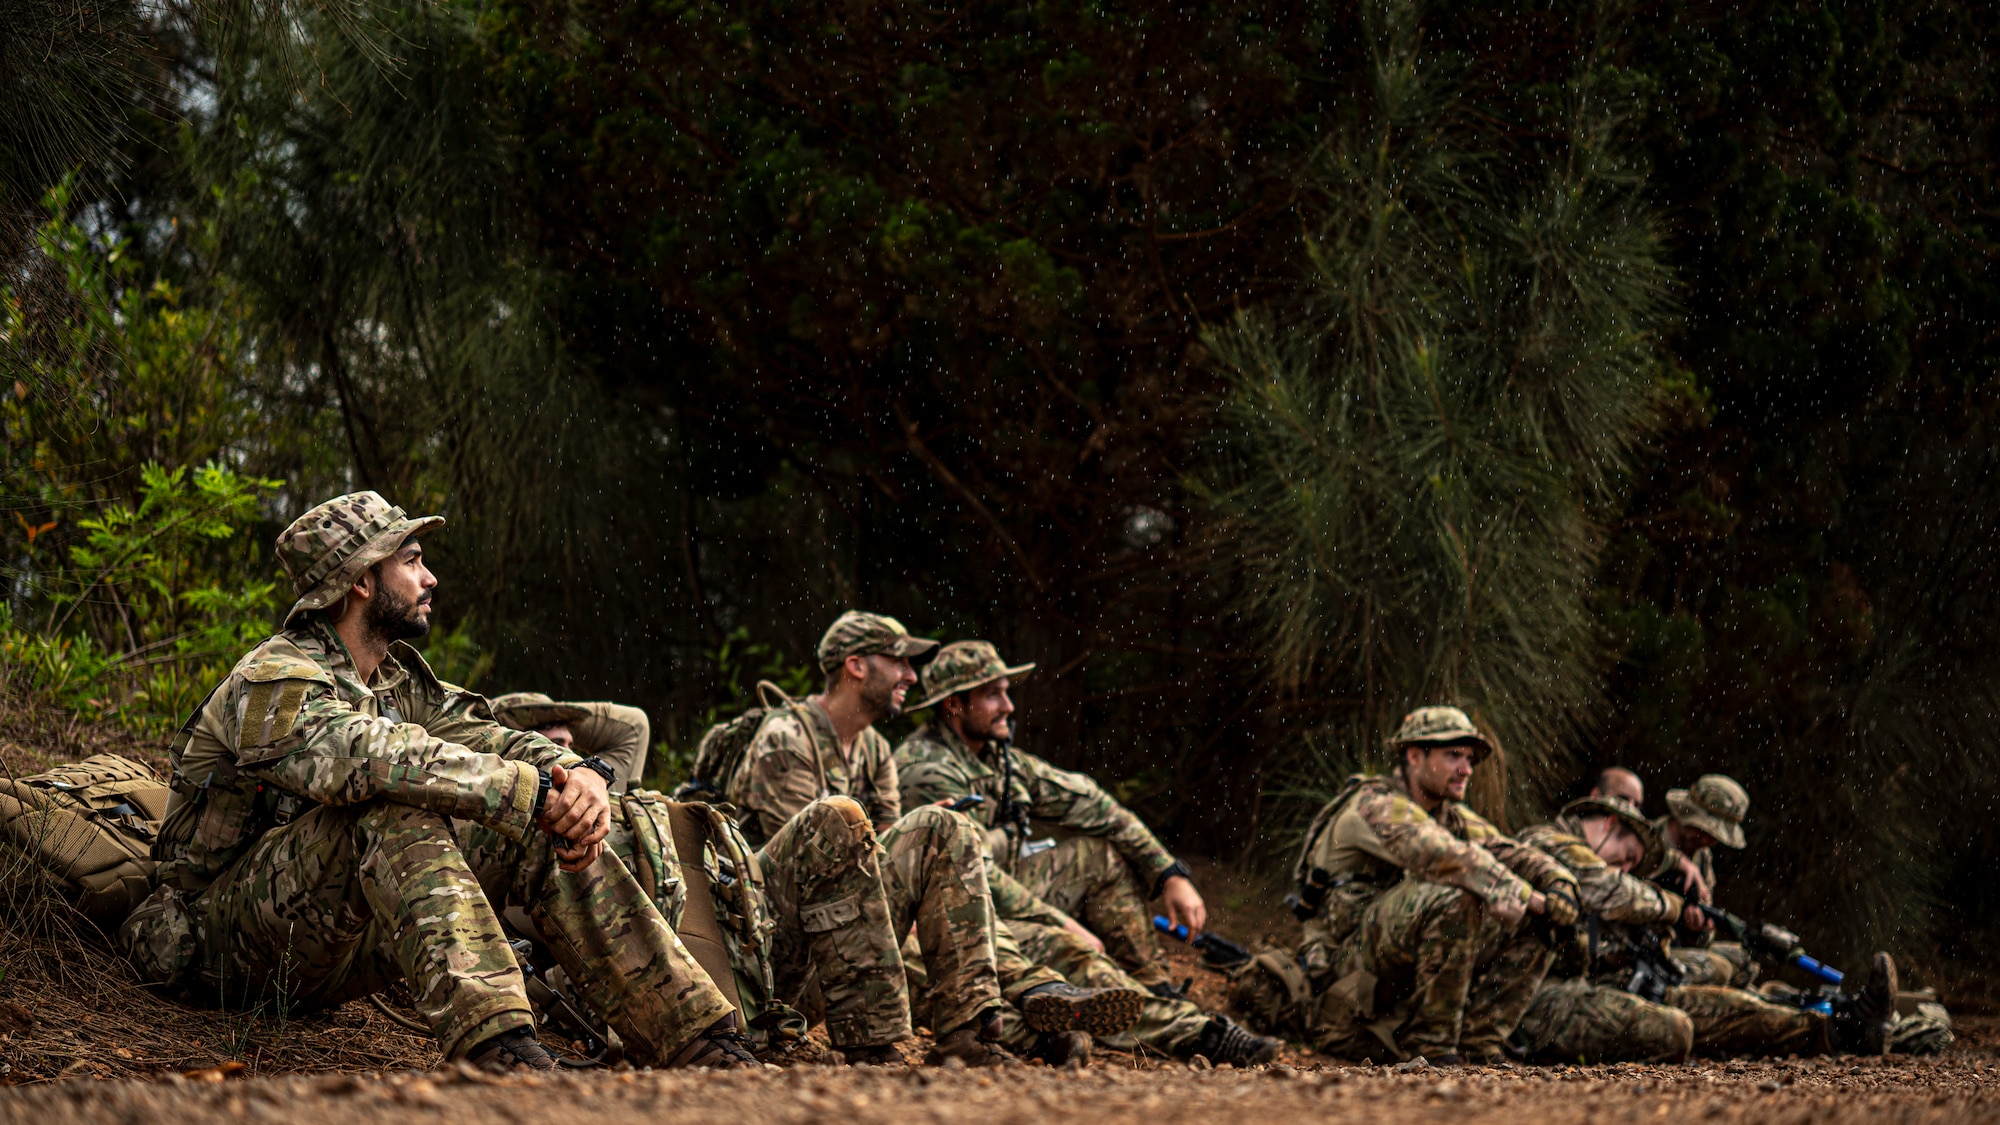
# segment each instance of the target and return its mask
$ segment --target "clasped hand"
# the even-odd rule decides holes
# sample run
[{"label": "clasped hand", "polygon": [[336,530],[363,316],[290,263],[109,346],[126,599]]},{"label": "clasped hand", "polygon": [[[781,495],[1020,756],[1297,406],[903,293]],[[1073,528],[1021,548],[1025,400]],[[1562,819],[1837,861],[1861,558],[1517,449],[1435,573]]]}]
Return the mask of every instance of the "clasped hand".
[{"label": "clasped hand", "polygon": [[555,854],[563,870],[571,872],[581,871],[595,862],[602,850],[602,843],[609,830],[608,782],[594,770],[566,768],[557,764],[551,768],[551,790],[537,824],[541,829],[558,838]]}]

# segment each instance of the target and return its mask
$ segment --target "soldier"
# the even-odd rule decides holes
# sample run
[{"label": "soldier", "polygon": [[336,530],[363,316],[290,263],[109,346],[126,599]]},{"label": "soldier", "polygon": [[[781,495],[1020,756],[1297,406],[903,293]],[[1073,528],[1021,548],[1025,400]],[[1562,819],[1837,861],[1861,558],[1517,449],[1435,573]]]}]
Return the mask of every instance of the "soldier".
[{"label": "soldier", "polygon": [[[904,805],[952,801],[975,793],[985,799],[966,811],[1013,866],[989,871],[999,918],[1030,960],[1054,969],[1073,985],[1119,990],[1141,988],[1151,992],[1131,1030],[1106,1041],[1112,1047],[1143,1046],[1176,1057],[1202,1056],[1242,1067],[1268,1061],[1282,1046],[1280,1041],[1252,1034],[1221,1014],[1205,1012],[1168,983],[1136,873],[1156,873],[1170,918],[1187,922],[1195,933],[1205,924],[1205,907],[1181,864],[1141,822],[1087,776],[1064,771],[1010,747],[1011,684],[1035,665],[1008,666],[986,641],[949,644],[924,668],[924,708],[937,707],[934,719],[896,749],[895,762]],[[1004,807],[1003,781],[1010,775],[1014,808],[1059,831],[1077,833],[1023,858],[998,809]],[[1091,918],[1103,940],[1073,917],[1080,912]],[[1135,962],[1154,979],[1148,982],[1130,968]]]},{"label": "soldier", "polygon": [[[976,1066],[1003,1065],[1013,1057],[994,1042],[1002,1032],[1001,1009],[1011,1000],[1037,1032],[1058,1036],[1077,1030],[1109,1034],[1131,1026],[1139,997],[1115,991],[1076,989],[1051,970],[1029,963],[1005,931],[997,931],[981,833],[964,815],[932,804],[903,814],[893,756],[874,723],[898,714],[908,690],[918,679],[910,659],[929,653],[937,642],[913,636],[893,617],[850,611],[831,625],[816,649],[825,680],[824,692],[767,713],[726,787],[729,800],[743,812],[744,831],[754,843],[775,836],[802,808],[824,796],[845,796],[863,809],[878,834],[884,857],[883,880],[897,938],[915,931],[922,954],[938,1055]],[[1074,1053],[1050,1041],[1046,1050]]]},{"label": "soldier", "polygon": [[[1062,912],[1063,926],[1108,954],[1135,979],[1161,995],[1172,987],[1154,936],[1148,899],[1161,898],[1167,918],[1198,933],[1206,926],[1206,909],[1188,870],[1139,819],[1086,775],[1063,770],[1011,746],[1011,685],[1036,667],[1031,663],[1008,667],[987,641],[963,641],[946,646],[922,671],[923,699],[913,710],[936,709],[931,720],[896,748],[895,763],[903,805],[910,806],[977,795],[985,798],[967,813],[988,832],[1000,865],[1035,897]],[[1026,841],[1028,824],[1057,834],[1041,840]]]},{"label": "soldier", "polygon": [[1629,992],[1639,950],[1649,943],[1665,961],[1664,935],[1691,907],[1677,894],[1628,874],[1658,867],[1663,842],[1634,806],[1614,798],[1585,798],[1566,807],[1556,822],[1524,831],[1521,842],[1547,851],[1578,876],[1585,911],[1592,914],[1586,958],[1543,987],[1521,1024],[1520,1041],[1531,1057],[1601,1061],[1668,1061],[1672,1051],[1722,1055],[1823,1054],[1836,1047],[1879,1054],[1893,1013],[1894,965],[1880,954],[1855,1016],[1833,1020],[1795,1004],[1777,1003],[1749,990],[1696,983],[1664,986],[1661,1003],[1651,1003]]},{"label": "soldier", "polygon": [[418,536],[442,524],[441,517],[413,519],[372,491],[323,502],[295,521],[276,542],[297,597],[281,631],[243,657],[183,726],[172,747],[172,794],[158,843],[159,887],[121,927],[121,939],[143,978],[227,1004],[274,996],[295,1010],[332,1006],[404,979],[447,1058],[498,1067],[551,1069],[555,1061],[536,1040],[523,976],[498,922],[496,907],[523,904],[552,943],[562,968],[637,1060],[657,1065],[753,1064],[734,1029],[736,1015],[617,857],[604,853],[610,768],[493,721],[483,698],[439,680],[407,640],[427,633],[435,578],[425,565]]},{"label": "soldier", "polygon": [[1314,1036],[1321,1051],[1353,1057],[1383,1053],[1420,1054],[1436,1063],[1495,1059],[1534,995],[1552,958],[1548,940],[1521,924],[1528,914],[1565,927],[1578,919],[1574,877],[1544,853],[1518,845],[1462,803],[1473,770],[1493,747],[1458,708],[1434,706],[1409,713],[1387,743],[1399,761],[1391,776],[1358,775],[1313,819],[1295,871],[1306,937],[1296,959],[1265,952],[1237,979],[1237,1001],[1272,1023],[1292,1023]]},{"label": "soldier", "polygon": [[[1619,986],[1592,980],[1589,961],[1600,953],[1586,944],[1584,955],[1559,958],[1520,1021],[1514,1043],[1525,1057],[1538,1061],[1635,1062],[1683,1062],[1695,1043],[1694,1023],[1685,1011],[1641,998]],[[1619,797],[1595,795],[1565,805],[1555,822],[1525,829],[1518,837],[1523,846],[1539,848],[1563,864],[1577,879],[1582,910],[1600,921],[1644,927],[1671,925],[1686,909],[1680,896],[1628,873],[1661,849],[1654,829],[1633,804]]]},{"label": "soldier", "polygon": [[1644,804],[1644,785],[1638,775],[1629,769],[1615,766],[1605,768],[1599,772],[1589,793],[1593,797],[1616,797],[1627,802],[1634,808],[1642,808]]},{"label": "soldier", "polygon": [[[1740,851],[1746,844],[1743,826],[1751,802],[1743,785],[1724,775],[1708,773],[1686,789],[1671,789],[1666,796],[1669,814],[1652,822],[1665,847],[1652,878],[1700,903],[1712,903],[1715,887],[1713,848],[1718,844]],[[1683,966],[1689,983],[1747,988],[1756,978],[1757,966],[1739,944],[1714,941],[1714,925],[1697,910],[1690,910],[1691,917],[1678,928],[1675,940],[1676,958]]]},{"label": "soldier", "polygon": [[650,721],[644,709],[610,702],[558,702],[540,692],[515,692],[496,697],[489,702],[495,719],[512,729],[533,731],[562,747],[601,760],[613,768],[615,776],[610,792],[621,795],[644,775],[650,736]]}]

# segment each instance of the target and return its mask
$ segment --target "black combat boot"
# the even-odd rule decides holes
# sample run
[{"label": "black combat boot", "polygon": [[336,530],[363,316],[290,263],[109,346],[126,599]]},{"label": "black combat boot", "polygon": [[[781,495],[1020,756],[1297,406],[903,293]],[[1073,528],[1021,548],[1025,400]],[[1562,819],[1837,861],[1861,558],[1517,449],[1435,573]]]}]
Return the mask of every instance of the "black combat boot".
[{"label": "black combat boot", "polygon": [[1896,996],[1899,989],[1899,972],[1890,953],[1879,951],[1872,956],[1868,981],[1857,998],[1856,1015],[1861,1023],[1861,1040],[1864,1053],[1875,1056],[1887,1055],[1889,1049],[1889,1037],[1897,1021]]},{"label": "black combat boot", "polygon": [[737,1013],[731,1012],[681,1050],[666,1065],[670,1068],[695,1068],[728,1069],[762,1066],[750,1050],[747,1041],[738,1030]]},{"label": "black combat boot", "polygon": [[1204,1056],[1215,1065],[1226,1063],[1242,1068],[1267,1063],[1276,1057],[1283,1044],[1279,1039],[1257,1035],[1238,1025],[1224,1015],[1214,1014],[1195,1041],[1191,1053]]},{"label": "black combat boot", "polygon": [[477,1068],[500,1072],[519,1070],[550,1071],[559,1068],[556,1059],[541,1045],[532,1029],[523,1027],[501,1033],[478,1044],[466,1058],[466,1062]]}]

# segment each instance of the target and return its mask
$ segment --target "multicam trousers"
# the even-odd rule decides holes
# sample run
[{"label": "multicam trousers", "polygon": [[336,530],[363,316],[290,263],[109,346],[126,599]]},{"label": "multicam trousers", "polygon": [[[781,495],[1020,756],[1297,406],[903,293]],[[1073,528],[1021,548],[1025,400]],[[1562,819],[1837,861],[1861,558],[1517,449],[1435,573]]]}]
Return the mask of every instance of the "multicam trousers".
[{"label": "multicam trousers", "polygon": [[[462,1057],[487,1037],[532,1024],[522,974],[496,917],[496,904],[524,906],[587,1003],[618,1032],[636,1062],[665,1062],[732,1009],[620,861],[608,851],[582,873],[561,872],[549,836],[536,832],[526,846],[414,807],[377,800],[351,806],[316,808],[289,824],[270,830],[208,889],[165,910],[156,907],[180,893],[163,887],[123,934],[141,972],[159,979],[160,951],[178,943],[195,962],[179,981],[228,1006],[277,1002],[298,1011],[326,1007],[373,993],[398,977],[406,981],[448,1058]],[[179,936],[166,931],[178,921],[187,924]]]},{"label": "multicam trousers", "polygon": [[925,806],[906,813],[879,837],[884,854],[883,877],[895,937],[899,940],[914,932],[921,955],[929,1025],[941,1034],[977,1023],[1002,1007],[1003,967],[1014,984],[1033,970],[1013,947],[1004,953],[995,946],[996,919],[984,866],[984,834],[966,815],[934,806]]},{"label": "multicam trousers", "polygon": [[[1554,956],[1551,947],[1523,924],[1505,925],[1490,914],[1481,900],[1457,887],[1407,879],[1375,899],[1363,913],[1360,924],[1343,949],[1338,977],[1360,972],[1375,978],[1375,1009],[1390,1005],[1405,1014],[1393,1031],[1397,1048],[1409,1054],[1435,1055],[1456,1052],[1472,1057],[1496,1056],[1533,999]],[[1371,1046],[1357,1035],[1353,1044],[1365,1051]],[[1337,1029],[1327,1048],[1338,1047]]]},{"label": "multicam trousers", "polygon": [[1629,992],[1580,977],[1544,981],[1518,1026],[1515,1039],[1531,1060],[1548,1063],[1681,1062],[1689,1056],[1694,1040],[1694,1024],[1687,1012],[1650,1002]]},{"label": "multicam trousers", "polygon": [[[776,927],[770,941],[777,996],[796,1002],[810,977],[816,974],[833,1047],[886,1045],[911,1035],[909,997],[897,935],[899,931],[884,888],[883,851],[862,807],[848,796],[832,796],[810,803],[779,829],[759,852],[768,907]],[[907,833],[898,840],[921,838]]]},{"label": "multicam trousers", "polygon": [[1141,886],[1130,864],[1108,841],[1095,837],[1074,837],[1060,841],[1054,847],[1020,859],[1009,866],[1010,873],[1037,897],[1081,922],[1104,942],[1107,955],[1143,985],[1168,983],[1170,977],[1152,929],[1148,889]]},{"label": "multicam trousers", "polygon": [[1714,1056],[1781,1056],[1791,1054],[1808,1056],[1831,1053],[1827,1017],[1787,1004],[1772,1002],[1749,990],[1702,985],[1685,985],[1667,990],[1665,1003],[1686,1013],[1692,1021],[1694,1052]]}]

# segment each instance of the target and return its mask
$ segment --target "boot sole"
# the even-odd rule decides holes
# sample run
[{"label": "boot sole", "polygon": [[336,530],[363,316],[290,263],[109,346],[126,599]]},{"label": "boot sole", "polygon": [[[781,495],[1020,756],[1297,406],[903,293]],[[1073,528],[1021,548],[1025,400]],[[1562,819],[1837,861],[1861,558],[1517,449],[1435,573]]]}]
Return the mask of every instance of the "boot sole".
[{"label": "boot sole", "polygon": [[1040,995],[1027,998],[1022,1005],[1023,1019],[1029,1027],[1038,1032],[1083,1031],[1099,1038],[1114,1036],[1130,1029],[1139,1019],[1145,996],[1140,992],[1122,989],[1102,990],[1084,997]]}]

